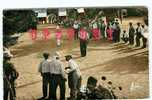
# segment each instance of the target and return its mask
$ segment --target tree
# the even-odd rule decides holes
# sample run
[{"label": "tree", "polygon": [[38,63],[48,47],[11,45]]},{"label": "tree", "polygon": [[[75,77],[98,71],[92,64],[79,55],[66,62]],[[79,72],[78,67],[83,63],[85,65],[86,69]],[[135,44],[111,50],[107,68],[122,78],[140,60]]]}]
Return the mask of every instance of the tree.
[{"label": "tree", "polygon": [[3,13],[3,35],[11,35],[15,33],[25,32],[26,31],[31,28],[36,28],[37,23],[36,20],[36,16],[34,12],[35,11],[29,10],[4,10]]},{"label": "tree", "polygon": [[[26,31],[30,29],[31,28],[36,28],[37,25],[36,16],[35,12],[31,10],[4,10],[3,13],[3,42],[4,44],[8,44],[12,43],[12,40],[11,35],[13,35],[15,33],[21,33]],[[14,39],[13,37],[13,41],[15,41],[15,44],[17,40],[15,40],[19,38],[18,37]]]}]

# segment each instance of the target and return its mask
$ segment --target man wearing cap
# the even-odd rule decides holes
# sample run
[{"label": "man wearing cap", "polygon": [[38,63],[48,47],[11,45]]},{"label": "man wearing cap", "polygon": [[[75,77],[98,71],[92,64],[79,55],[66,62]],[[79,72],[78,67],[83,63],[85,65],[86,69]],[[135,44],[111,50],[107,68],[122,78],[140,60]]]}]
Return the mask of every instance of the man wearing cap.
[{"label": "man wearing cap", "polygon": [[70,90],[70,99],[74,100],[73,99],[75,100],[77,98],[77,94],[79,91],[79,89],[81,85],[81,75],[79,67],[75,61],[73,60],[71,55],[67,55],[65,56],[66,60],[67,62],[68,60],[68,67],[66,67],[66,70],[68,74],[68,83]]},{"label": "man wearing cap", "polygon": [[10,94],[9,98],[10,96],[10,99],[9,100],[16,100],[16,95],[15,84],[15,80],[18,78],[19,74],[14,66],[14,64],[10,62],[11,58],[8,54],[4,54],[3,69],[3,73],[4,87],[4,100],[8,100],[8,95]]},{"label": "man wearing cap", "polygon": [[[49,58],[49,53],[43,53],[44,60],[42,60],[39,66],[38,72],[39,71],[41,73],[42,79],[42,85],[43,97],[42,97],[37,100],[42,100],[46,98],[47,96],[47,92],[50,79],[50,72],[49,74],[50,68],[49,70],[50,66],[50,62],[48,58]],[[50,93],[50,90],[49,91]]]},{"label": "man wearing cap", "polygon": [[51,62],[50,63],[50,70],[51,78],[52,80],[50,84],[51,84],[50,87],[51,91],[52,89],[49,99],[52,100],[57,100],[56,92],[57,90],[58,85],[60,88],[60,100],[65,100],[65,83],[66,79],[65,76],[64,67],[61,61],[60,60],[59,54],[60,53],[56,52]]}]

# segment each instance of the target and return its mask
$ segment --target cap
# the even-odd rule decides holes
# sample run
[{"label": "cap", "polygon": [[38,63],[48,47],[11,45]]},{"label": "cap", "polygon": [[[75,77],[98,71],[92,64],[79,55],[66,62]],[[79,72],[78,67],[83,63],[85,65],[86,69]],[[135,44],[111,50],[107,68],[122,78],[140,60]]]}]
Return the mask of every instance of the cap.
[{"label": "cap", "polygon": [[65,58],[72,58],[72,55],[66,55]]}]

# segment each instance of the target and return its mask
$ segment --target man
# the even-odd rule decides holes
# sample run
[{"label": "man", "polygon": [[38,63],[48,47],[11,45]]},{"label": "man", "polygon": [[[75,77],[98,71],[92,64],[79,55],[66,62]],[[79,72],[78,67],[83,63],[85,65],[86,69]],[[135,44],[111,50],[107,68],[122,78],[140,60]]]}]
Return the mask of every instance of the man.
[{"label": "man", "polygon": [[10,61],[11,57],[7,54],[4,54],[3,69],[3,73],[4,87],[4,100],[8,100],[8,96],[10,93],[10,100],[16,100],[16,95],[15,84],[15,80],[18,78],[19,74],[16,70],[14,66]]},{"label": "man", "polygon": [[82,27],[79,33],[80,43],[80,47],[81,57],[85,57],[86,56],[87,42],[89,38],[88,32],[86,31],[86,27],[83,28]]},{"label": "man", "polygon": [[117,20],[116,25],[116,42],[120,42],[120,35],[121,29],[119,24]]},{"label": "man", "polygon": [[132,45],[134,44],[134,36],[135,30],[131,22],[129,24],[129,44]]},{"label": "man", "polygon": [[66,79],[65,76],[64,67],[61,61],[60,60],[59,53],[56,52],[54,58],[50,63],[50,70],[51,78],[52,80],[50,84],[51,84],[50,89],[52,89],[51,95],[50,95],[49,99],[52,100],[57,100],[56,92],[57,90],[58,85],[60,88],[60,100],[65,100],[65,83]]},{"label": "man", "polygon": [[142,32],[141,30],[142,34],[141,32],[142,36],[142,40],[143,44],[142,48],[146,48],[147,40],[146,33],[147,35],[147,30],[143,24],[142,27]]},{"label": "man", "polygon": [[103,20],[101,24],[100,31],[101,35],[103,38],[104,40],[106,38],[105,34],[105,30],[106,26],[104,21]]},{"label": "man", "polygon": [[[49,70],[50,66],[50,62],[48,58],[49,58],[49,53],[43,53],[44,60],[42,61],[41,62],[39,66],[38,72],[39,71],[41,73],[42,79],[42,85],[43,97],[42,97],[37,100],[42,100],[46,98],[47,96],[48,87],[50,79],[50,72],[49,74],[50,68]],[[50,93],[50,90],[49,91]]]},{"label": "man", "polygon": [[123,33],[121,34],[121,38],[126,44],[128,41],[128,33],[127,35],[126,30],[123,30]]},{"label": "man", "polygon": [[113,34],[112,32],[113,37],[112,35],[113,39],[113,42],[116,42],[117,40],[116,38],[117,34],[117,30],[116,32],[117,28],[116,30],[117,27],[115,22],[112,22],[112,26]]},{"label": "man", "polygon": [[65,56],[67,63],[68,61],[68,67],[66,67],[66,68],[68,75],[68,83],[70,90],[70,98],[68,99],[72,100],[75,100],[77,97],[77,93],[78,93],[81,86],[81,73],[79,67],[75,61],[73,60],[71,55],[67,55]]},{"label": "man", "polygon": [[136,34],[136,47],[139,47],[140,45],[140,38],[142,37],[141,33],[142,31],[141,24],[139,23],[137,23]]}]

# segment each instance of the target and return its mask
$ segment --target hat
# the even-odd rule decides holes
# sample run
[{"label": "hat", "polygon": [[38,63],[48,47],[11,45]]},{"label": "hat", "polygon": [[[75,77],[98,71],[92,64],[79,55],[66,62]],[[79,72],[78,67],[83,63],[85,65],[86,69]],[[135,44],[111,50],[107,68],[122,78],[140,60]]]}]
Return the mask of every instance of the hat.
[{"label": "hat", "polygon": [[72,58],[72,55],[66,55],[65,58]]},{"label": "hat", "polygon": [[3,53],[4,60],[5,59],[10,59],[12,57],[7,53]]}]

